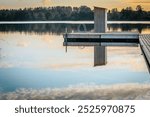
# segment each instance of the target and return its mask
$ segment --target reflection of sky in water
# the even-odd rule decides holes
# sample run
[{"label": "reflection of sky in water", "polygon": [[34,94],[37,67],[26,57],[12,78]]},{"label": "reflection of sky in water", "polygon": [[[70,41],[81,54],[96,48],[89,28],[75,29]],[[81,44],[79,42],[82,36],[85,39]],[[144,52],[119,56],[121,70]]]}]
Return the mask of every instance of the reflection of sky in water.
[{"label": "reflection of sky in water", "polygon": [[68,53],[65,53],[65,47],[63,47],[63,36],[45,34],[45,35],[28,34],[20,33],[11,33],[7,34],[3,33],[0,33],[0,46],[1,50],[0,61],[0,90],[7,91],[11,91],[20,88],[40,88],[53,87],[51,88],[69,87],[67,86],[86,84],[86,85],[93,84],[101,85],[106,84],[131,83],[145,83],[149,82],[149,74],[144,60],[139,47],[107,47],[107,65],[97,67],[93,67],[94,51],[93,47],[87,47],[83,49],[76,47],[68,47]]}]

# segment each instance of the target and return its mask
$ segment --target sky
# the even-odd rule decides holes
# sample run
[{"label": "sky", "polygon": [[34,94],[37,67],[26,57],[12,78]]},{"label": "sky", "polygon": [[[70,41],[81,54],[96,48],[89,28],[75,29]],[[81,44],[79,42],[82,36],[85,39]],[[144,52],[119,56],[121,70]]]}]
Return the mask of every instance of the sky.
[{"label": "sky", "polygon": [[15,9],[29,7],[33,7],[46,6],[44,7],[53,6],[78,6],[85,5],[90,7],[93,8],[93,6],[104,7],[108,9],[117,8],[120,10],[120,9],[125,8],[129,6],[133,7],[134,9],[137,5],[141,5],[142,6],[144,10],[150,10],[150,0],[0,0],[0,9]]}]

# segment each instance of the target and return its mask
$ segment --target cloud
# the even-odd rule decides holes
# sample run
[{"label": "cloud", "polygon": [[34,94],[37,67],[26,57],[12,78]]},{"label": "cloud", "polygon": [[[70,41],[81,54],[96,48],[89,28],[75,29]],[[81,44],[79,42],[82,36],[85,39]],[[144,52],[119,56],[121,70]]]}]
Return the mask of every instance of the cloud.
[{"label": "cloud", "polygon": [[12,68],[13,66],[13,64],[8,62],[0,62],[0,68]]},{"label": "cloud", "polygon": [[45,64],[40,65],[40,68],[47,69],[60,70],[61,68],[61,70],[66,69],[70,69],[70,68],[72,69],[75,68],[73,69],[77,68],[75,69],[79,68],[84,67],[82,66],[86,67],[90,66],[89,63],[81,63],[75,64],[77,63],[72,63],[58,64],[49,64],[45,63]]},{"label": "cloud", "polygon": [[132,2],[130,3],[142,4],[150,4],[150,2]]},{"label": "cloud", "polygon": [[51,5],[51,0],[42,0],[42,4],[45,6],[47,6]]},{"label": "cloud", "polygon": [[98,99],[106,99],[110,100],[127,99],[131,100],[138,99],[136,100],[150,99],[150,85],[148,84],[116,84],[118,85],[104,86],[92,86],[94,85],[84,86],[85,85],[71,87],[60,89],[55,89],[47,88],[38,90],[34,89],[20,89],[13,92],[4,93],[0,93],[0,99],[13,100],[21,100],[23,99],[28,100],[26,99],[40,100],[42,99],[49,100],[47,99],[51,100],[58,99],[58,100],[62,99],[71,100],[81,99],[82,100],[89,99],[93,100]]},{"label": "cloud", "polygon": [[136,3],[143,4],[150,3],[150,1],[148,0],[126,0],[127,2],[132,3]]},{"label": "cloud", "polygon": [[108,52],[107,53],[109,54],[107,54],[109,61],[108,59],[107,67],[110,68],[115,69],[113,68],[117,69],[116,68],[120,69],[122,68],[126,68],[133,71],[140,72],[146,72],[144,71],[148,69],[147,68],[144,60],[142,55],[140,54],[142,53],[140,49],[140,47],[107,47]]},{"label": "cloud", "polygon": [[22,47],[28,47],[29,45],[29,41],[25,40],[20,40],[22,41],[18,41],[17,46]]}]

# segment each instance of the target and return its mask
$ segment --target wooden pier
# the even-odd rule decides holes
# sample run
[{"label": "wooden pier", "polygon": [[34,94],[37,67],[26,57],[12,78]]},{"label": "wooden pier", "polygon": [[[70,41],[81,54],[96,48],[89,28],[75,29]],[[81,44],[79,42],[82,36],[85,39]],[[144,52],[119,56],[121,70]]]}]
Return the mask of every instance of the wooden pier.
[{"label": "wooden pier", "polygon": [[150,34],[146,34],[130,33],[131,32],[127,33],[128,32],[124,33],[123,32],[121,33],[74,33],[64,34],[64,40],[65,38],[63,45],[66,46],[136,46],[140,45],[142,51],[148,67],[149,71],[150,71]]},{"label": "wooden pier", "polygon": [[140,46],[142,51],[147,64],[149,70],[150,72],[150,34],[142,34],[139,36],[139,40]]},{"label": "wooden pier", "polygon": [[106,32],[107,22],[107,13],[105,8],[102,8],[94,7],[94,32],[92,33],[87,32],[85,33],[67,33],[63,35],[64,39],[64,41],[63,45],[67,47],[68,46],[93,46],[94,48],[94,66],[105,65],[107,62],[107,54],[106,47],[109,46],[136,46],[140,45],[142,51],[148,67],[148,68],[150,72],[150,34],[141,34],[133,32]]}]

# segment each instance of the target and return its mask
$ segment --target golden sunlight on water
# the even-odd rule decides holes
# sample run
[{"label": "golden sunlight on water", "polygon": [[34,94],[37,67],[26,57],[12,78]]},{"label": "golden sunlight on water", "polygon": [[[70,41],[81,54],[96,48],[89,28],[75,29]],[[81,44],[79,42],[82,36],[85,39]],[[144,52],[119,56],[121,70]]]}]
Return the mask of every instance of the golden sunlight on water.
[{"label": "golden sunlight on water", "polygon": [[146,28],[142,30],[142,34],[149,34],[150,33],[150,29],[148,28]]},{"label": "golden sunlight on water", "polygon": [[113,69],[114,68],[116,69],[117,68],[119,69],[120,67],[120,69],[124,67],[126,67],[131,70],[136,72],[136,71],[138,72],[147,71],[147,67],[146,64],[141,64],[144,63],[145,63],[145,61],[142,55],[142,53],[140,49],[140,47],[108,47],[108,62],[107,66]]}]

